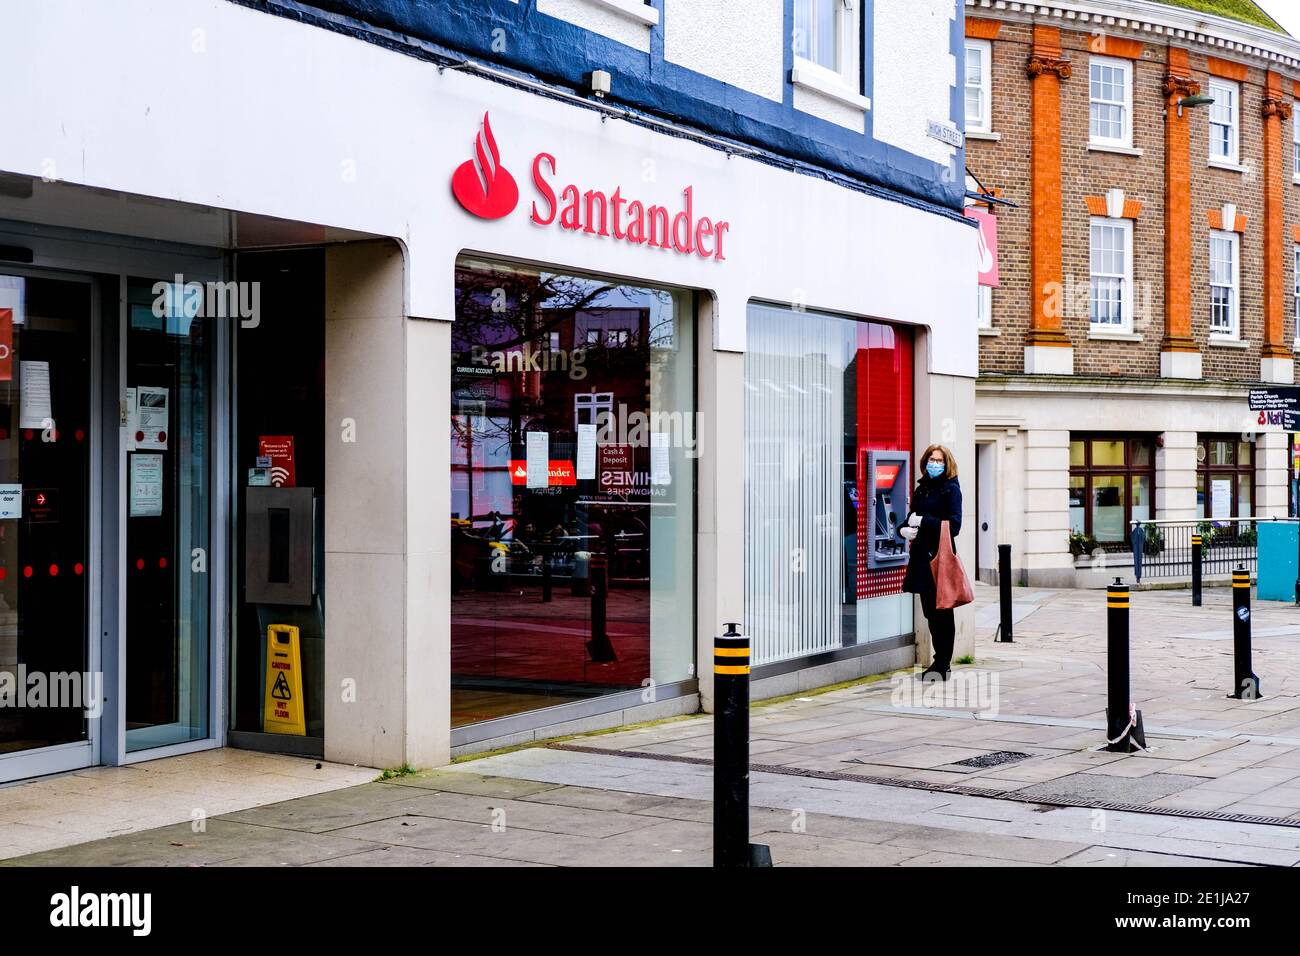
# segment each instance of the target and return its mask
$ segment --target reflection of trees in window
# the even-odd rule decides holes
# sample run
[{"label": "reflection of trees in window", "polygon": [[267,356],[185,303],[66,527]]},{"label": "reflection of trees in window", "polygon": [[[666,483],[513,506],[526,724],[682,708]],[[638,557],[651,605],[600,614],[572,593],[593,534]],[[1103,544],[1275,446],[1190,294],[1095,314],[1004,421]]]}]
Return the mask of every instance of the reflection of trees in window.
[{"label": "reflection of trees in window", "polygon": [[[540,351],[557,352],[563,348],[561,326],[577,312],[592,305],[618,287],[586,278],[532,270],[504,268],[497,264],[462,262],[456,272],[456,318],[453,327],[453,365],[471,363],[471,349],[476,346],[507,353],[529,345]],[[473,419],[467,415],[452,415],[451,436],[466,453],[466,466],[473,470],[473,446],[481,446],[490,458],[510,458],[511,446],[523,444],[523,435],[535,417],[526,413],[526,406],[541,398],[540,384],[534,383],[535,395],[505,382],[487,379],[480,384],[470,377],[455,376],[454,389],[482,390],[493,415]]]},{"label": "reflection of trees in window", "polygon": [[[453,327],[453,391],[456,401],[451,419],[451,439],[465,455],[456,454],[458,468],[497,469],[514,456],[530,428],[547,428],[554,443],[568,422],[571,393],[579,379],[565,373],[579,365],[587,370],[581,389],[594,385],[593,375],[618,391],[618,403],[649,404],[648,392],[674,357],[676,296],[669,291],[462,258],[456,267],[456,318]],[[520,365],[533,365],[530,371],[476,375],[468,367],[484,368],[484,354],[473,355],[476,348],[507,356],[522,352]],[[564,392],[563,407],[547,401],[547,390]]]},{"label": "reflection of trees in window", "polygon": [[509,270],[484,265],[477,268],[458,268],[455,296],[456,316],[453,332],[456,350],[467,352],[472,344],[504,350],[531,342],[548,342],[551,333],[574,311],[590,307],[616,286],[583,278],[519,270]]}]

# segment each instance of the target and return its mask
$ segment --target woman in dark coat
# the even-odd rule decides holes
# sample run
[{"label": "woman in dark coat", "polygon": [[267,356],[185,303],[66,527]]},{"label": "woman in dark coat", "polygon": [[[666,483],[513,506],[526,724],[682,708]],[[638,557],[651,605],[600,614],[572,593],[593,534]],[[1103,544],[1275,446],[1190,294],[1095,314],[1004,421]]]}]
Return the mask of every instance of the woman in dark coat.
[{"label": "woman in dark coat", "polygon": [[942,521],[949,521],[951,535],[955,540],[961,525],[962,500],[955,459],[946,447],[936,444],[928,447],[920,460],[921,477],[913,493],[907,522],[899,531],[900,536],[911,542],[910,555],[902,590],[919,595],[932,638],[934,659],[922,674],[922,680],[934,676],[946,680],[949,676],[955,637],[955,626],[953,609],[935,609],[935,586],[929,562],[937,555]]}]

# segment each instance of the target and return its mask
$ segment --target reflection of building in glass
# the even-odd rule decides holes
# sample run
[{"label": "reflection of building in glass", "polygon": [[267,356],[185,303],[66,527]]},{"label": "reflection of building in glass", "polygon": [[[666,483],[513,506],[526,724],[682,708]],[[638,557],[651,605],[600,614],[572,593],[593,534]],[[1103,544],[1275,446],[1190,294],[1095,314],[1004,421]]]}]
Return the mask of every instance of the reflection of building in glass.
[{"label": "reflection of building in glass", "polygon": [[[691,412],[691,358],[671,346],[689,334],[690,296],[466,260],[458,271],[459,315],[452,356],[452,642],[453,710],[457,724],[638,686],[654,674],[680,680],[690,673],[689,645],[680,643],[683,611],[680,602],[654,600],[689,569],[691,519],[691,463],[680,446],[666,448],[669,482],[655,481],[655,432],[627,428],[628,420],[667,421]],[[529,436],[544,436],[546,458],[529,455]],[[529,472],[544,465],[545,480]]]}]

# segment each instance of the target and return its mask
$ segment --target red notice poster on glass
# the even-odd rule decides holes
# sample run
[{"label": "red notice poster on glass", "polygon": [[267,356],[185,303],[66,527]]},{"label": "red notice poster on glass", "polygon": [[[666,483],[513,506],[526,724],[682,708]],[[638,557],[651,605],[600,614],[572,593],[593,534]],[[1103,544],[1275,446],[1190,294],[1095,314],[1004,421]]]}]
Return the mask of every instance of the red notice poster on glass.
[{"label": "red notice poster on glass", "polygon": [[259,457],[271,458],[271,484],[276,487],[296,487],[296,474],[294,462],[294,436],[259,436]]},{"label": "red notice poster on glass", "polygon": [[0,308],[0,381],[12,381],[13,362],[13,310],[9,308]]}]

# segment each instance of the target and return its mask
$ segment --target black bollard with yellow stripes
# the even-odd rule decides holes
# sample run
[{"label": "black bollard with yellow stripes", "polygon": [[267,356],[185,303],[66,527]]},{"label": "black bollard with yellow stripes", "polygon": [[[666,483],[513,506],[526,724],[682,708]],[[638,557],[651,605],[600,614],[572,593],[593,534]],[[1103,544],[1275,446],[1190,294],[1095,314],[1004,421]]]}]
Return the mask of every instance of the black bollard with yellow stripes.
[{"label": "black bollard with yellow stripes", "polygon": [[1229,696],[1237,699],[1252,700],[1260,698],[1259,679],[1253,672],[1251,641],[1250,572],[1240,563],[1232,575],[1234,658],[1234,692]]},{"label": "black bollard with yellow stripes", "polygon": [[766,846],[749,844],[749,707],[750,641],[737,630],[738,624],[728,623],[724,634],[715,639],[714,686],[715,705],[714,722],[714,833],[713,866],[718,867],[771,866],[770,851]]},{"label": "black bollard with yellow stripes", "polygon": [[1129,753],[1146,748],[1141,712],[1133,707],[1130,696],[1129,619],[1130,589],[1117,577],[1107,593],[1107,751]]},{"label": "black bollard with yellow stripes", "polygon": [[1196,607],[1202,606],[1202,576],[1203,538],[1201,534],[1193,534],[1191,538],[1192,556],[1191,578],[1192,598],[1192,604]]}]

